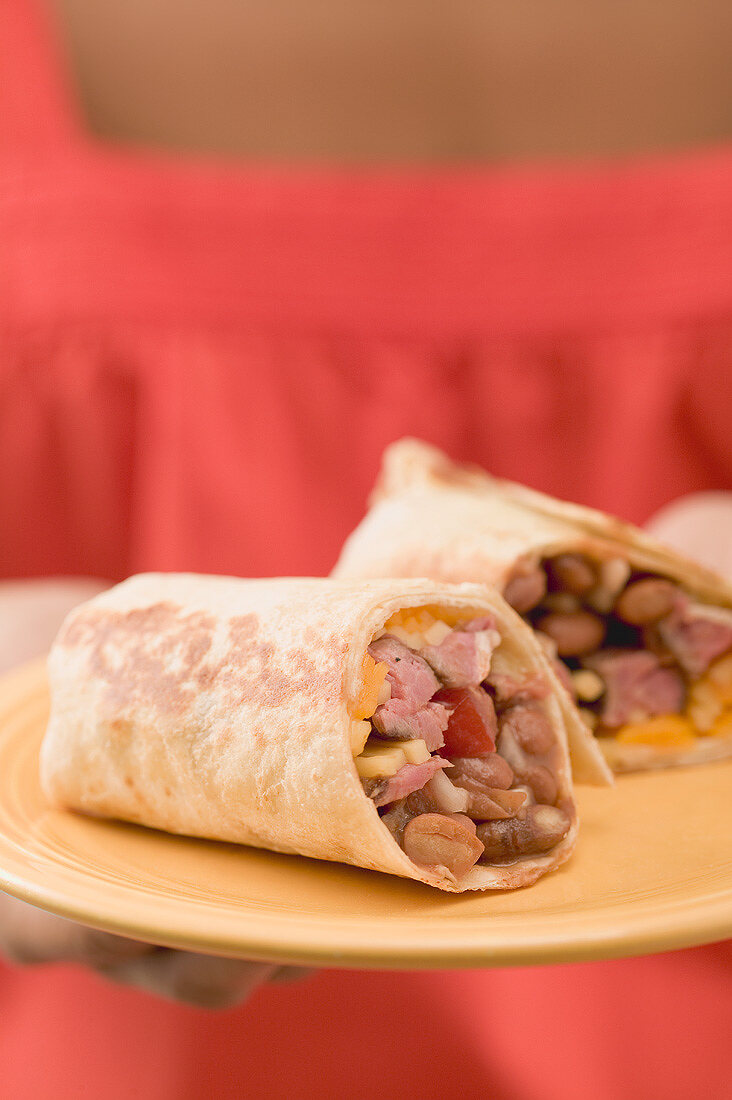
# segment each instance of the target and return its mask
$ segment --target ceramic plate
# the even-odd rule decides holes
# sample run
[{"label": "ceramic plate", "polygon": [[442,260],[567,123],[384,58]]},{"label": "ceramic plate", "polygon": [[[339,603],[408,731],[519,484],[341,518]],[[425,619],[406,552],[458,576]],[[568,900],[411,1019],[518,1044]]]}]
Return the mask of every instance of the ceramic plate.
[{"label": "ceramic plate", "polygon": [[581,836],[573,859],[529,888],[502,894],[448,895],[419,884],[364,870],[231,845],[174,836],[121,823],[96,820],[50,808],[40,790],[37,771],[38,752],[49,710],[44,664],[34,664],[14,672],[0,682],[0,888],[51,911],[97,927],[165,945],[225,955],[329,966],[414,968],[529,965],[624,956],[713,942],[732,935],[732,762],[621,778],[614,789],[578,788]]}]

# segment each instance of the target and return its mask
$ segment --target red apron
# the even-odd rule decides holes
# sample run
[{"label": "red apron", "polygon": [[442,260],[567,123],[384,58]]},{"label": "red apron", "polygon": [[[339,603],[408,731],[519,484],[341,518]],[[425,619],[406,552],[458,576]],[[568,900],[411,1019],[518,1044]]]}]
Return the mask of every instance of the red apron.
[{"label": "red apron", "polygon": [[[84,135],[46,20],[27,0],[6,0],[0,16],[0,67],[10,90],[0,117],[0,571],[7,576],[86,572],[116,578],[142,569],[182,569],[255,575],[328,572],[344,537],[360,518],[383,445],[405,433],[421,436],[501,474],[641,521],[664,502],[695,489],[732,488],[730,362],[732,358],[732,152],[726,150],[590,167],[399,171],[243,166],[111,148]],[[25,973],[0,966],[0,1095],[11,1100],[102,1096],[109,1100],[187,1100],[394,1095],[407,1100],[490,1096],[492,1100],[640,1100],[729,1094],[732,949],[720,946],[643,959],[531,970],[437,974],[323,973],[305,986],[264,990],[247,1007],[218,1016],[169,1005],[68,968]]]}]

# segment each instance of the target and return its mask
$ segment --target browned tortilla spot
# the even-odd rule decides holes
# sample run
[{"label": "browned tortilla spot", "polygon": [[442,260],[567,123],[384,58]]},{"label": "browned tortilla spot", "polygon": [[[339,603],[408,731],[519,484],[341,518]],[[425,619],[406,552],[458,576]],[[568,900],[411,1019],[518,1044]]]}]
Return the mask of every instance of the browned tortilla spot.
[{"label": "browned tortilla spot", "polygon": [[[75,618],[58,641],[67,649],[82,645],[87,648],[90,671],[104,683],[109,705],[114,710],[145,702],[161,712],[169,714],[183,711],[192,699],[193,689],[181,686],[192,678],[211,646],[215,620],[201,611],[182,615],[180,607],[170,603],[159,603],[148,607],[125,612],[102,611],[95,608]],[[170,659],[179,667],[177,672],[170,672]],[[113,648],[114,659],[110,660],[107,647]],[[122,733],[122,725],[116,720],[115,727]]]},{"label": "browned tortilla spot", "polygon": [[306,689],[320,693],[325,701],[337,699],[340,693],[339,666],[337,659],[330,661],[325,668],[320,667],[300,649],[293,649],[277,654],[272,643],[263,641],[259,632],[259,622],[256,615],[251,614],[231,619],[228,632],[229,654],[226,664],[217,668],[205,667],[200,674],[209,679],[216,678],[219,684],[226,686],[240,703],[256,703],[266,707],[279,707],[283,700]]}]

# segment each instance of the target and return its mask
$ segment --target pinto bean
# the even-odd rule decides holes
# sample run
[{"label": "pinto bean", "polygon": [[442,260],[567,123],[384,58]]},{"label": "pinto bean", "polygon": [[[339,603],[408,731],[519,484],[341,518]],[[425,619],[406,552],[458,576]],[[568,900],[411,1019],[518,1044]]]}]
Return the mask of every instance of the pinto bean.
[{"label": "pinto bean", "polygon": [[495,820],[504,819],[514,816],[526,802],[526,796],[523,791],[507,790],[487,787],[479,781],[465,776],[455,782],[468,794],[469,799],[467,812],[473,820]]},{"label": "pinto bean", "polygon": [[675,666],[676,662],[673,654],[664,641],[656,624],[641,629],[643,648],[654,654],[663,666]]},{"label": "pinto bean", "polygon": [[477,835],[477,826],[475,821],[465,814],[457,813],[444,815],[450,818],[450,819],[459,823],[469,830],[473,835]]},{"label": "pinto bean", "polygon": [[483,854],[483,843],[460,821],[442,814],[428,813],[413,818],[404,829],[402,844],[405,854],[415,863],[424,867],[444,867],[457,880],[464,876]]},{"label": "pinto bean", "polygon": [[516,572],[508,581],[503,592],[504,599],[520,614],[525,614],[532,610],[541,600],[546,593],[547,585],[546,575],[542,567],[536,566],[533,570]]},{"label": "pinto bean", "polygon": [[548,718],[541,708],[535,705],[524,704],[512,707],[506,710],[500,719],[500,729],[509,728],[524,751],[533,754],[539,754],[548,752],[556,740]]},{"label": "pinto bean", "polygon": [[511,726],[504,723],[500,730],[497,744],[498,750],[510,764],[518,781],[530,789],[538,802],[554,803],[558,792],[557,781],[551,770],[545,766],[533,763],[530,757],[519,743],[515,731]]},{"label": "pinto bean", "polygon": [[613,558],[601,562],[599,568],[600,581],[598,585],[584,596],[586,600],[595,610],[608,615],[612,610],[617,597],[625,586],[631,574],[631,568],[628,562],[622,558]]},{"label": "pinto bean", "polygon": [[582,601],[578,596],[566,591],[556,591],[547,593],[542,602],[542,607],[551,612],[569,613],[578,611],[582,609]]},{"label": "pinto bean", "polygon": [[487,787],[508,790],[514,781],[513,771],[507,761],[497,752],[484,757],[454,758],[452,762],[454,767],[450,770],[450,778],[452,782],[459,784],[461,779],[466,778],[475,780]]},{"label": "pinto bean", "polygon": [[536,625],[538,629],[552,638],[556,645],[560,657],[574,657],[587,654],[599,648],[605,636],[605,625],[601,618],[591,612],[583,610],[578,612],[570,613],[551,612],[540,619]]},{"label": "pinto bean", "polygon": [[558,555],[550,559],[545,563],[548,575],[554,587],[578,595],[584,594],[596,585],[598,579],[596,571],[591,562],[584,555],[567,553]]},{"label": "pinto bean", "polygon": [[626,622],[635,626],[645,626],[655,623],[670,613],[673,608],[678,589],[670,581],[660,578],[651,577],[638,580],[630,584],[621,594],[615,606],[615,613]]},{"label": "pinto bean", "polygon": [[381,821],[389,830],[396,841],[400,844],[404,829],[409,820],[412,815],[407,805],[407,800],[401,800],[392,805],[387,812],[381,815]]},{"label": "pinto bean", "polygon": [[523,783],[531,789],[538,803],[551,805],[556,801],[558,792],[558,785],[555,777],[550,769],[542,765],[532,764],[522,770],[520,777]]},{"label": "pinto bean", "polygon": [[521,747],[511,726],[503,723],[499,730],[497,741],[497,751],[507,762],[516,776],[520,777],[529,763],[527,755]]},{"label": "pinto bean", "polygon": [[542,805],[530,806],[518,816],[508,820],[487,822],[478,826],[477,835],[484,845],[483,861],[502,860],[549,851],[568,833],[571,823],[570,815],[557,807]]},{"label": "pinto bean", "polygon": [[530,805],[535,804],[536,801],[533,790],[526,784],[515,784],[512,790],[518,791],[524,793],[526,796],[526,801],[523,805],[527,807]]}]

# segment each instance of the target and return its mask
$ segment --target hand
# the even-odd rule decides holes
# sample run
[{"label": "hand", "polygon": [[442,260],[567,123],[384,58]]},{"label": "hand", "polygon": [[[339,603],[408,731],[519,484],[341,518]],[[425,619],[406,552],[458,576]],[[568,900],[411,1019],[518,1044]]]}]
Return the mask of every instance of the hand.
[{"label": "hand", "polygon": [[161,948],[91,929],[45,912],[0,893],[0,951],[11,963],[24,966],[58,963],[76,963],[92,969],[110,980],[135,987],[165,998],[201,1008],[224,1009],[243,1003],[260,985],[269,980],[286,981],[306,975],[307,971],[261,963],[227,959]]},{"label": "hand", "polygon": [[674,501],[656,513],[646,525],[647,529],[658,538],[681,552],[723,575],[732,577],[732,493],[719,491],[691,494]]},{"label": "hand", "polygon": [[[74,922],[49,914],[0,892],[0,953],[12,963],[22,966],[73,962],[90,968],[114,981],[130,985],[169,999],[204,1008],[221,1009],[240,1004],[265,980],[287,981],[309,972],[266,964],[220,958],[162,948],[87,928]],[[108,587],[104,582],[91,579],[66,578],[0,582],[0,673],[47,652],[64,618],[73,607]]]},{"label": "hand", "polygon": [[91,578],[43,578],[0,582],[0,674],[21,663],[46,654],[64,618],[73,607],[97,594],[109,586],[108,582]]}]

